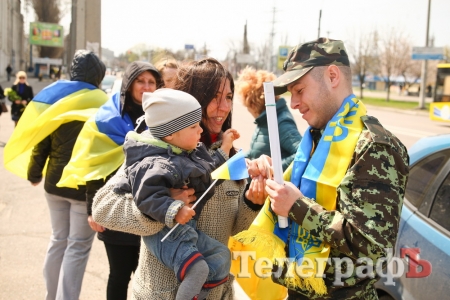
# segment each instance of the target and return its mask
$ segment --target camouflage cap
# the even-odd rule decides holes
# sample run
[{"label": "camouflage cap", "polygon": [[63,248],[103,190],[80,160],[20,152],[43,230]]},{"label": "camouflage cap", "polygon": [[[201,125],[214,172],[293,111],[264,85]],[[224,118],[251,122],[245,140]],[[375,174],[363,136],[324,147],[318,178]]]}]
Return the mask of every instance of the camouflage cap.
[{"label": "camouflage cap", "polygon": [[277,96],[287,91],[287,85],[297,80],[310,71],[313,67],[318,66],[336,65],[337,66],[350,66],[346,50],[342,41],[325,38],[320,38],[316,40],[298,45],[289,52],[287,60],[284,62],[283,69],[285,73],[273,81],[274,89]]}]

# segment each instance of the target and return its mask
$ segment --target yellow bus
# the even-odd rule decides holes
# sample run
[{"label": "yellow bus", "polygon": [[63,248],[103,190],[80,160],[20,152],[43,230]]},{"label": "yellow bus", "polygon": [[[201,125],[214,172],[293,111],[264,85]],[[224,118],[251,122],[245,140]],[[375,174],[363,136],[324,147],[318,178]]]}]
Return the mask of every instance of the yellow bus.
[{"label": "yellow bus", "polygon": [[450,62],[445,64],[438,64],[435,91],[433,101],[430,105],[430,112],[429,112],[431,120],[450,122]]}]

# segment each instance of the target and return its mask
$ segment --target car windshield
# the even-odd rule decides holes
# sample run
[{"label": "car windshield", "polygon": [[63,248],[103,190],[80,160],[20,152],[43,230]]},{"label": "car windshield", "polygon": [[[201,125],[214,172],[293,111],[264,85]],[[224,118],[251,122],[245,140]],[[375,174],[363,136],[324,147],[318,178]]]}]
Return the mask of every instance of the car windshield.
[{"label": "car windshield", "polygon": [[111,94],[114,94],[120,91],[122,83],[122,79],[116,79],[114,82],[114,83],[111,90]]},{"label": "car windshield", "polygon": [[112,86],[112,85],[114,82],[116,78],[116,76],[112,76],[108,75],[109,76],[105,76],[102,82],[102,86],[106,86],[108,87]]}]

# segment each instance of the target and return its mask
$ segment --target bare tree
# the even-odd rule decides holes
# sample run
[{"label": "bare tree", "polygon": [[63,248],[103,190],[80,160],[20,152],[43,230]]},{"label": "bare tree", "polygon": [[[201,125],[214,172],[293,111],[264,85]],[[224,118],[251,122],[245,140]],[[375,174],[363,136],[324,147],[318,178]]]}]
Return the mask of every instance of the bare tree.
[{"label": "bare tree", "polygon": [[[402,76],[404,80],[405,85],[410,85],[410,78],[414,78],[414,81],[416,81],[415,76],[417,69],[417,62],[413,60],[411,56],[412,50],[412,42],[407,38],[405,37],[400,40],[398,40],[396,49],[398,57],[397,60],[397,75]],[[419,78],[420,76],[420,68],[419,70]]]},{"label": "bare tree", "polygon": [[361,34],[360,38],[354,44],[350,42],[349,46],[352,60],[353,60],[352,65],[351,64],[353,74],[358,75],[360,86],[360,99],[363,99],[363,91],[364,89],[366,76],[370,73],[375,73],[377,68],[376,67],[378,63],[377,50],[378,40],[378,35],[376,31],[366,34]]},{"label": "bare tree", "polygon": [[272,47],[266,42],[263,44],[261,44],[255,48],[254,48],[256,51],[256,56],[257,68],[260,69],[267,69],[267,67],[269,64],[268,59],[270,59],[270,51]]},{"label": "bare tree", "polygon": [[[37,21],[42,22],[53,23],[58,24],[63,16],[67,11],[68,6],[68,2],[63,0],[31,0],[36,16]],[[38,46],[40,57],[61,58],[65,48],[59,47],[54,47]]]},{"label": "bare tree", "polygon": [[241,50],[245,47],[244,46],[243,42],[239,42],[234,40],[230,40],[227,42],[228,46],[228,51],[226,59],[226,66],[234,78],[236,78],[240,70],[237,61],[237,55],[243,51]]},{"label": "bare tree", "polygon": [[412,83],[416,82],[421,78],[422,66],[422,61],[418,60],[412,60],[408,69],[404,76],[406,76],[405,80],[405,84],[408,85]]},{"label": "bare tree", "polygon": [[176,59],[176,54],[171,51],[172,50],[162,48],[158,48],[152,51],[152,61],[149,62],[151,63],[155,63],[162,60],[167,59]]},{"label": "bare tree", "polygon": [[379,55],[380,63],[380,72],[383,77],[386,84],[387,94],[386,101],[389,101],[390,97],[390,88],[392,84],[392,77],[400,75],[399,70],[405,55],[410,55],[410,51],[409,53],[406,46],[407,44],[403,35],[399,32],[392,28],[385,36],[380,39],[379,47],[380,49]]},{"label": "bare tree", "polygon": [[447,63],[450,63],[450,47],[448,46],[446,47],[444,47],[444,57],[445,61],[443,62]]}]

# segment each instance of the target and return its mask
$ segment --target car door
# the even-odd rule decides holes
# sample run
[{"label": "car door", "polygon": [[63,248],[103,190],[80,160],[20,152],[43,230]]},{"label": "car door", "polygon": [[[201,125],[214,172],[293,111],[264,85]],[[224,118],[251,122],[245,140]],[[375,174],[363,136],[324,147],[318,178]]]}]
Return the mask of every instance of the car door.
[{"label": "car door", "polygon": [[405,265],[405,272],[399,280],[398,292],[402,295],[402,299],[446,299],[450,298],[448,284],[450,277],[450,154],[450,149],[445,149],[429,155],[412,166],[407,186],[396,248],[396,256],[402,257]]}]

